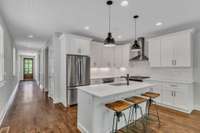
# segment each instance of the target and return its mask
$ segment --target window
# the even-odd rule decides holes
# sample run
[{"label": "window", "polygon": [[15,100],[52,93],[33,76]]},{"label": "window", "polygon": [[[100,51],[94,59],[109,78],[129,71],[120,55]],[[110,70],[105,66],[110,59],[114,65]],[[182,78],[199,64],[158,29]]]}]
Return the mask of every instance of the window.
[{"label": "window", "polygon": [[3,45],[4,41],[3,39],[4,39],[3,33],[3,29],[0,25],[0,81],[4,80],[4,43]]},{"label": "window", "polygon": [[13,48],[13,76],[17,75],[16,74],[16,50],[17,49]]}]

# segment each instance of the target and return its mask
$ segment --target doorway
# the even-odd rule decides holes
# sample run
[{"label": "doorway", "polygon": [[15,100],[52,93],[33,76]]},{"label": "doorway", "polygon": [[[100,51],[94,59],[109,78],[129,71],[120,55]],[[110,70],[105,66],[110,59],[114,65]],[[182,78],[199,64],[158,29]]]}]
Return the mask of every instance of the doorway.
[{"label": "doorway", "polygon": [[31,58],[24,58],[23,65],[24,80],[33,80],[33,59]]}]

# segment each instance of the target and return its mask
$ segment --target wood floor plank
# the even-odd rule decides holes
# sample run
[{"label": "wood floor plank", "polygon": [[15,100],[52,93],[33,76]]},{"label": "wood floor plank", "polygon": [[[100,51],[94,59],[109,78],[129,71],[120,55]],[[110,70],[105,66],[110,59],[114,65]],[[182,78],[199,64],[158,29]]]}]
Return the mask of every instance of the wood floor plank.
[{"label": "wood floor plank", "polygon": [[[45,93],[39,88],[35,82],[31,81],[20,82],[18,93],[17,91],[16,97],[12,106],[5,118],[1,127],[10,127],[9,133],[79,133],[77,126],[77,107],[64,108],[61,104],[53,104],[52,99],[48,98],[46,93]],[[200,111],[193,111],[191,115],[190,115],[173,110],[162,107],[159,107],[159,112],[161,121],[161,125],[159,128],[157,122],[149,122],[149,129],[148,133],[200,133]],[[130,128],[128,133],[142,133],[142,131],[134,128]],[[125,132],[123,129],[118,132],[123,133]]]},{"label": "wood floor plank", "polygon": [[9,131],[10,127],[4,127],[0,128],[0,133],[9,133]]}]

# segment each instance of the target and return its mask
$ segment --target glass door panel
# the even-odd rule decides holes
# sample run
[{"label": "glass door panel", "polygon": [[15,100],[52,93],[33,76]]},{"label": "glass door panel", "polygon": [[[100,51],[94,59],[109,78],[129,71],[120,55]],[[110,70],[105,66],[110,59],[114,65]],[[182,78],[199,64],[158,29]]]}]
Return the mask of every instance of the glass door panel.
[{"label": "glass door panel", "polygon": [[24,58],[24,80],[33,80],[33,59],[31,58]]}]

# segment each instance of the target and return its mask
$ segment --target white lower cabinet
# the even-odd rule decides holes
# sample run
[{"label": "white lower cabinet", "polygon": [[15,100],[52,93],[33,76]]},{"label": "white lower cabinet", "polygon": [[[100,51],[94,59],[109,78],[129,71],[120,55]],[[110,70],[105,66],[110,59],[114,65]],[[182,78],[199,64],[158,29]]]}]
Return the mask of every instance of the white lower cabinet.
[{"label": "white lower cabinet", "polygon": [[173,91],[169,89],[164,88],[163,91],[163,99],[162,103],[166,105],[173,106],[174,104],[174,102]]},{"label": "white lower cabinet", "polygon": [[156,87],[151,89],[152,92],[159,93],[160,95],[161,96],[157,98],[154,100],[158,103],[161,103],[163,98],[163,95],[162,84],[158,84]]},{"label": "white lower cabinet", "polygon": [[188,83],[189,84],[179,83],[162,82],[158,81],[145,81],[147,82],[154,83],[158,85],[150,90],[153,92],[155,92],[160,94],[160,98],[159,96],[156,100],[157,104],[158,103],[163,106],[169,107],[183,112],[190,113],[192,112],[193,108],[193,85]]},{"label": "white lower cabinet", "polygon": [[187,99],[188,101],[187,97],[187,93],[186,92],[178,91],[174,91],[174,105],[178,108],[188,110],[189,109],[188,106]]}]

